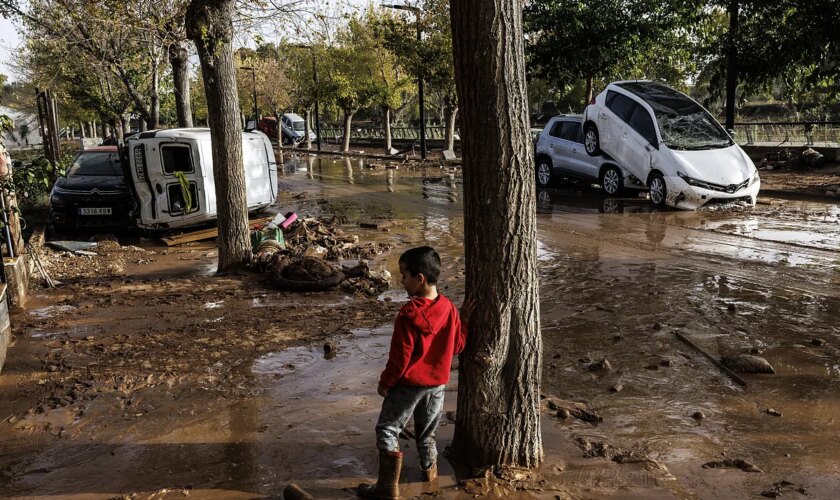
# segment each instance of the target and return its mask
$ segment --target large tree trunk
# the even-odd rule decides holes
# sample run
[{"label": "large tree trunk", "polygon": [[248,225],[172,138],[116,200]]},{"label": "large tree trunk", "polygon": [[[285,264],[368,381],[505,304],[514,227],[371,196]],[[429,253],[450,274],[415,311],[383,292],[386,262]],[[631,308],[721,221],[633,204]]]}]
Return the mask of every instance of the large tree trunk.
[{"label": "large tree trunk", "polygon": [[190,84],[188,72],[188,64],[189,52],[180,40],[170,44],[168,49],[170,62],[172,71],[178,127],[193,127],[192,115],[190,97]]},{"label": "large tree trunk", "polygon": [[385,155],[391,155],[392,144],[391,121],[391,109],[387,106],[383,106],[383,123],[385,138]]},{"label": "large tree trunk", "polygon": [[218,272],[224,272],[248,263],[252,253],[249,230],[245,178],[242,153],[242,132],[239,119],[240,113],[235,75],[235,68],[231,43],[233,34],[232,18],[235,0],[192,0],[186,13],[186,29],[189,38],[194,41],[200,60],[209,114],[208,118],[211,138],[219,233],[218,241],[219,253]]},{"label": "large tree trunk", "polygon": [[[306,108],[304,113],[305,131],[305,145],[306,149],[311,149],[311,139],[310,134],[311,136],[310,119],[310,109]],[[276,110],[274,116],[278,116]]]},{"label": "large tree trunk", "polygon": [[543,460],[539,413],[542,344],[540,336],[536,240],[536,200],[533,159],[529,137],[528,105],[524,58],[521,2],[506,0],[462,0],[450,3],[456,79],[461,116],[465,220],[466,296],[476,300],[477,307],[470,325],[470,335],[460,363],[457,419],[453,443],[455,455],[472,466],[492,465],[535,467]]},{"label": "large tree trunk", "polygon": [[345,152],[349,151],[350,143],[350,136],[351,132],[352,120],[354,112],[345,111],[344,116],[344,135],[343,140],[342,151]]},{"label": "large tree trunk", "polygon": [[150,91],[150,115],[149,128],[155,130],[160,128],[160,108],[159,85],[159,69],[156,64],[152,74],[152,83]]},{"label": "large tree trunk", "polygon": [[445,108],[445,145],[444,150],[454,150],[454,141],[456,121],[458,110],[457,106],[450,102]]}]

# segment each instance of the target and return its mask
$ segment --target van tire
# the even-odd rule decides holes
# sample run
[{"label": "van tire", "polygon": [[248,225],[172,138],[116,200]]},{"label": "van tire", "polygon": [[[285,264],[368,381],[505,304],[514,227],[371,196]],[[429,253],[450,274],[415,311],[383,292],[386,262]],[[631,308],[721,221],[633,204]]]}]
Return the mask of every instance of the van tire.
[{"label": "van tire", "polygon": [[587,122],[584,126],[584,146],[588,155],[592,157],[598,156],[602,154],[600,147],[599,133],[595,124],[591,122]]},{"label": "van tire", "polygon": [[621,194],[623,190],[624,179],[620,169],[612,165],[608,165],[603,168],[599,178],[601,187],[605,194],[612,196],[617,196]]},{"label": "van tire", "polygon": [[553,164],[551,159],[545,156],[538,157],[536,168],[536,176],[537,186],[543,188],[549,187],[554,183]]},{"label": "van tire", "polygon": [[648,181],[649,196],[652,203],[655,207],[660,208],[665,206],[665,201],[667,198],[667,187],[662,174],[657,171],[655,171],[650,174]]}]

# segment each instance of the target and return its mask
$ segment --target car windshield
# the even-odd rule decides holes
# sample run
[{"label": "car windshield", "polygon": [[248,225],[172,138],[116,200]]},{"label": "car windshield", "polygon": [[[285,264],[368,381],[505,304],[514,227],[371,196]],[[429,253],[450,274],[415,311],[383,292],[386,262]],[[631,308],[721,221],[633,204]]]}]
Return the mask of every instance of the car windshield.
[{"label": "car windshield", "polygon": [[304,131],[304,122],[302,121],[294,121],[295,122],[292,122],[294,132],[295,131]]},{"label": "car windshield", "polygon": [[725,131],[710,114],[697,103],[691,99],[671,88],[661,84],[647,82],[643,83],[622,83],[623,87],[645,100],[652,108],[659,127],[663,141],[670,149],[685,150],[695,150],[724,148],[733,145],[732,141]]},{"label": "car windshield", "polygon": [[108,152],[86,152],[79,155],[70,169],[68,173],[68,177],[86,176],[118,176],[123,174],[121,167],[119,157],[116,153]]}]

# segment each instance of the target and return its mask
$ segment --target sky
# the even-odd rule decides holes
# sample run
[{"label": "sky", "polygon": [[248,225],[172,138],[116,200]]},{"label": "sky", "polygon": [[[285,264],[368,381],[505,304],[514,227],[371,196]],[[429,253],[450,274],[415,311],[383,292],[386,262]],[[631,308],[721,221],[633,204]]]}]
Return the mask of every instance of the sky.
[{"label": "sky", "polygon": [[18,35],[11,20],[4,18],[0,18],[0,73],[4,74],[12,80],[16,79],[12,73],[12,69],[9,65],[12,53],[21,43]]}]

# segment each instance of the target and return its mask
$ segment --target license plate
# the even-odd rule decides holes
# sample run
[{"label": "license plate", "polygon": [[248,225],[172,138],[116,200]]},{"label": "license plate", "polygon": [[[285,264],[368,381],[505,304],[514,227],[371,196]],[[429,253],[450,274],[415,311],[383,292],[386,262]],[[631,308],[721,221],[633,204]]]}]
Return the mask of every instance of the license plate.
[{"label": "license plate", "polygon": [[108,207],[102,208],[79,208],[79,215],[112,215],[112,208]]}]

